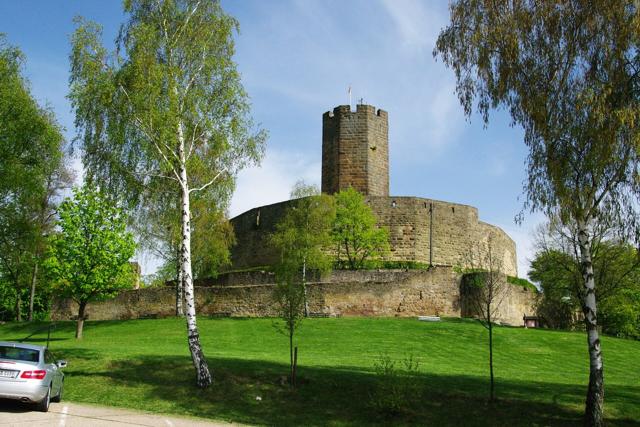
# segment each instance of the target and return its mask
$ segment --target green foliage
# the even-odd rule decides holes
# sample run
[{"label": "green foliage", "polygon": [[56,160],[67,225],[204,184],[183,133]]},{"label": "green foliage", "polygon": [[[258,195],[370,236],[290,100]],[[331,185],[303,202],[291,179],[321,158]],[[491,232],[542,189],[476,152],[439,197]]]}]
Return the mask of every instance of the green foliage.
[{"label": "green foliage", "polygon": [[[370,260],[362,261],[361,269],[369,270],[372,269],[387,269],[392,270],[396,269],[405,270],[428,270],[432,267],[428,264],[415,261],[403,261],[381,260]],[[351,269],[347,262],[342,261],[340,262],[334,262],[334,269]]]},{"label": "green foliage", "polygon": [[114,297],[122,290],[133,286],[132,271],[129,261],[135,250],[135,244],[132,235],[126,231],[126,221],[120,210],[112,202],[90,187],[86,187],[75,190],[73,199],[66,199],[59,207],[59,221],[60,233],[52,236],[51,248],[46,264],[49,276],[58,295],[71,298],[80,305],[93,301]]},{"label": "green foliage", "polygon": [[393,360],[387,353],[379,356],[378,360],[375,361],[373,367],[375,375],[375,385],[370,394],[370,402],[373,409],[385,416],[396,416],[401,413],[410,411],[413,406],[419,403],[422,397],[421,392],[424,386],[419,375],[419,361],[412,355],[401,360],[400,367],[398,367],[397,361]]},{"label": "green foliage", "polygon": [[475,270],[473,271],[466,271],[463,275],[462,279],[462,283],[463,287],[481,288],[485,285],[487,278],[488,272],[484,270]]},{"label": "green foliage", "polygon": [[299,275],[297,274],[285,275],[287,273],[280,273],[278,277],[278,281],[275,288],[273,297],[276,304],[276,310],[283,324],[275,323],[275,328],[281,333],[288,337],[292,338],[296,329],[297,329],[304,317],[304,303],[305,297],[303,288],[299,282]]},{"label": "green foliage", "polygon": [[290,352],[290,383],[295,386],[295,372],[293,350],[294,344],[293,339],[295,331],[308,311],[306,296],[306,274],[309,269],[322,272],[331,268],[331,260],[325,251],[331,240],[330,232],[335,216],[335,206],[333,197],[318,192],[313,186],[307,186],[302,182],[297,182],[291,197],[298,197],[276,226],[270,243],[280,252],[280,260],[274,269],[277,283],[274,296],[279,316],[285,325],[280,330],[289,336]]},{"label": "green foliage", "polygon": [[527,279],[513,276],[507,276],[507,283],[518,286],[520,286],[531,291],[535,293],[539,292],[537,287]]},{"label": "green foliage", "polygon": [[[598,321],[605,333],[626,337],[640,338],[640,306],[637,301],[640,296],[640,260],[637,249],[628,244],[611,241],[604,241],[594,247],[593,256],[594,274],[598,281],[596,293],[599,302]],[[538,252],[532,262],[529,277],[541,285],[543,297],[539,308],[540,314],[550,327],[562,329],[576,327],[578,322],[576,315],[581,309],[582,293],[580,263],[576,257],[557,249],[546,249]]]},{"label": "green foliage", "polygon": [[573,257],[559,250],[544,250],[537,253],[531,263],[529,274],[530,279],[540,284],[542,291],[542,298],[538,306],[538,314],[543,320],[546,326],[557,329],[572,329],[579,325],[580,320],[577,315],[580,311],[581,291],[582,281],[577,260]]},{"label": "green foliage", "polygon": [[[235,173],[249,163],[258,161],[263,154],[264,131],[253,129],[248,98],[241,84],[240,75],[232,58],[235,50],[233,36],[238,28],[238,22],[224,12],[218,1],[168,0],[157,2],[141,0],[125,2],[125,12],[129,19],[122,27],[113,54],[102,45],[102,28],[96,23],[76,19],[77,28],[72,37],[70,98],[76,113],[76,125],[82,136],[83,158],[88,177],[95,180],[111,192],[125,196],[133,204],[173,202],[185,182],[180,182],[179,169],[186,167],[190,188],[209,192],[219,208],[224,210],[232,193]],[[158,198],[158,192],[174,192],[174,198]],[[184,159],[178,152],[182,144],[184,151]]]},{"label": "green foliage", "polygon": [[281,256],[281,265],[287,269],[291,268],[296,271],[301,271],[303,267],[323,271],[329,270],[331,263],[331,259],[326,253],[326,249],[331,243],[331,237],[330,232],[336,216],[336,209],[333,197],[324,194],[301,197],[294,201],[292,207],[288,209],[283,218],[276,224],[275,231],[271,238],[271,244],[277,249]]},{"label": "green foliage", "polygon": [[332,237],[336,247],[336,260],[338,265],[346,266],[350,269],[364,269],[366,260],[382,258],[389,250],[389,234],[387,229],[376,227],[376,218],[371,209],[364,201],[363,195],[351,187],[335,194],[336,208],[336,218],[333,228]]},{"label": "green foliage", "polygon": [[[63,180],[63,157],[61,148],[64,142],[61,130],[51,111],[40,107],[30,94],[28,81],[22,76],[23,55],[19,49],[8,44],[4,36],[0,34],[0,113],[0,284],[2,297],[2,317],[22,318],[22,312],[29,310],[30,287],[38,283],[38,269],[41,265],[41,257],[46,248],[45,235],[52,231],[53,204]],[[43,315],[48,311],[48,288],[38,285],[34,290],[34,309]]]},{"label": "green foliage", "polygon": [[[98,183],[102,189],[125,199],[130,210],[137,209],[140,222],[151,226],[165,223],[164,208],[179,206],[176,211],[167,213],[169,221],[175,219],[174,230],[155,227],[157,241],[167,260],[179,249],[180,278],[177,282],[184,291],[189,345],[199,387],[210,386],[211,376],[199,342],[194,298],[191,235],[193,213],[190,206],[193,193],[203,193],[202,198],[219,210],[215,218],[225,213],[235,184],[235,177],[241,168],[261,160],[266,132],[254,128],[250,113],[249,101],[234,60],[234,36],[238,29],[238,22],[223,10],[219,1],[179,0],[126,0],[123,7],[128,19],[121,27],[114,52],[110,54],[101,42],[102,30],[97,24],[80,20],[72,37],[70,91],[69,97],[76,114],[76,124],[83,150],[83,160],[88,178]],[[224,238],[205,248],[195,266],[198,274],[207,274],[219,268],[218,258],[209,256],[210,252],[225,254],[228,234],[223,233]],[[177,246],[172,236],[179,229],[180,237]],[[200,224],[204,232],[212,226]],[[156,214],[148,217],[144,214],[150,211]],[[176,311],[181,299],[176,298]]]},{"label": "green foliage", "polygon": [[525,143],[529,149],[526,206],[559,216],[564,221],[613,221],[625,224],[631,233],[636,230],[635,201],[640,193],[640,182],[635,178],[640,157],[638,147],[640,122],[638,88],[640,84],[638,47],[640,42],[638,4],[624,0],[598,0],[594,2],[573,2],[560,6],[553,2],[529,2],[524,0],[498,3],[486,1],[455,1],[450,4],[451,22],[440,34],[433,53],[454,70],[457,81],[456,91],[467,116],[472,113],[475,104],[486,123],[492,109],[506,108],[514,123],[523,127]]},{"label": "green foliage", "polygon": [[456,91],[466,114],[470,117],[475,103],[486,124],[492,109],[504,109],[510,113],[512,124],[523,127],[524,142],[528,148],[525,208],[541,211],[571,228],[580,253],[584,292],[582,306],[591,363],[585,413],[585,425],[599,426],[603,425],[604,385],[603,367],[598,330],[596,287],[598,281],[593,274],[591,247],[597,239],[597,229],[617,228],[636,241],[640,233],[640,180],[638,176],[640,163],[640,3],[627,0],[603,0],[562,2],[517,0],[506,2],[457,0],[450,3],[451,23],[440,32],[434,51],[454,72],[457,80]]},{"label": "green foliage", "polygon": [[603,332],[620,337],[632,338],[640,340],[640,288],[636,283],[636,287],[621,289],[613,295],[600,304],[600,315],[599,319],[603,327]]}]

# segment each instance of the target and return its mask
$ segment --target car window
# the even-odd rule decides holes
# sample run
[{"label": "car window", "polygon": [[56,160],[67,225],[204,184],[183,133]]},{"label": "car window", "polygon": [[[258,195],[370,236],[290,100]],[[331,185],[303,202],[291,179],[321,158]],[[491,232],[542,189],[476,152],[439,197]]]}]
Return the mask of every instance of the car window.
[{"label": "car window", "polygon": [[39,362],[39,350],[27,349],[18,347],[0,346],[0,359],[33,362]]},{"label": "car window", "polygon": [[49,351],[50,350],[45,350],[45,363],[48,364],[54,363],[54,359],[52,355]]}]

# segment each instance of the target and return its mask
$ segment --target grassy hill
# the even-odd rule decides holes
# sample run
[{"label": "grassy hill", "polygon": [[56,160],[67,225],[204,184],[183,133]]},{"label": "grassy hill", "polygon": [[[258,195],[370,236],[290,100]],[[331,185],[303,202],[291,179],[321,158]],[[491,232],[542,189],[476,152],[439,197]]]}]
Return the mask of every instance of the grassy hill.
[{"label": "grassy hill", "polygon": [[[87,322],[84,340],[73,340],[74,323],[59,323],[50,346],[56,356],[67,359],[65,400],[111,405],[263,425],[479,425],[580,425],[588,375],[587,347],[585,334],[505,327],[495,329],[495,362],[498,403],[487,405],[488,386],[487,331],[474,321],[453,319],[437,323],[419,322],[414,319],[354,318],[305,320],[299,331],[299,374],[302,383],[295,392],[281,383],[288,371],[288,341],[275,331],[273,319],[198,319],[204,350],[214,372],[214,385],[205,391],[194,388],[194,374],[186,343],[184,319],[171,318],[154,320]],[[605,364],[605,412],[610,425],[640,425],[640,342],[604,337],[602,345]],[[0,327],[0,340],[19,340],[43,325],[5,324]],[[386,377],[377,374],[373,367],[386,357],[395,363],[396,370]],[[409,356],[420,362],[416,374],[408,377],[398,370]],[[47,332],[35,334],[29,341],[43,341]]]}]

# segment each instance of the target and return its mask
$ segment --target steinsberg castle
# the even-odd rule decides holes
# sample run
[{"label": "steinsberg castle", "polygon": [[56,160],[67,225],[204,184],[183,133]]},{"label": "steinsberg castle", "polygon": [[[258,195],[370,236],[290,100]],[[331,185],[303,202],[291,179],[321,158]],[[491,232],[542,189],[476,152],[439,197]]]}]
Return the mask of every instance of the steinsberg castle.
[{"label": "steinsberg castle", "polygon": [[[465,267],[468,262],[470,249],[475,247],[486,248],[490,237],[493,254],[498,257],[504,274],[517,277],[517,263],[515,243],[502,229],[479,220],[477,208],[468,205],[409,196],[389,196],[389,161],[388,116],[387,112],[369,105],[356,105],[355,113],[348,105],[339,106],[322,115],[322,172],[321,191],[330,195],[350,186],[362,193],[378,219],[378,225],[389,229],[391,251],[387,259],[394,261],[412,261],[434,266]],[[232,219],[238,243],[232,251],[233,264],[236,269],[269,265],[276,261],[277,254],[269,247],[267,240],[275,225],[293,201],[285,202],[254,208]]]},{"label": "steinsberg castle", "polygon": [[[491,241],[492,255],[498,259],[502,270],[506,275],[517,276],[516,246],[513,240],[500,228],[480,221],[477,209],[468,205],[416,197],[389,195],[388,112],[362,103],[354,111],[346,104],[322,114],[322,192],[329,194],[351,187],[361,192],[377,217],[378,225],[388,228],[390,236],[390,252],[385,259],[392,261],[408,261],[433,266],[427,270],[382,270],[334,271],[324,277],[312,277],[307,285],[308,308],[312,316],[431,316],[467,317],[476,315],[471,302],[472,292],[464,283],[462,270],[468,266],[470,248],[486,251]],[[269,243],[269,237],[293,201],[287,201],[251,209],[231,219],[236,235],[236,244],[232,249],[232,270],[215,278],[196,281],[196,310],[201,315],[239,317],[272,316],[277,314],[273,298],[275,282],[273,273],[259,267],[274,265],[278,255]],[[125,291],[113,300],[90,304],[87,310],[89,318],[96,320],[170,316],[175,315],[175,290],[168,286]],[[536,292],[520,286],[510,285],[497,314],[498,320],[507,324],[522,325],[524,316],[535,314]],[[52,319],[71,319],[77,311],[71,301],[57,301],[52,311]]]}]

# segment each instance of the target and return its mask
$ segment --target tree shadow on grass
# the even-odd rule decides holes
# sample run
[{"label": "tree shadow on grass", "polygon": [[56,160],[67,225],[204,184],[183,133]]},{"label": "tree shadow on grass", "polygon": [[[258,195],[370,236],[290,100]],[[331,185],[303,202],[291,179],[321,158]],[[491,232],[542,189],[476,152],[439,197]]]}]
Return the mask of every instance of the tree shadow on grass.
[{"label": "tree shadow on grass", "polygon": [[[339,367],[335,368],[299,367],[300,386],[292,391],[284,382],[288,366],[271,362],[217,358],[209,358],[210,367],[214,370],[214,383],[207,391],[194,387],[195,374],[189,357],[144,356],[132,360],[111,362],[107,369],[100,372],[74,371],[73,375],[88,377],[99,376],[107,379],[113,394],[123,393],[122,406],[133,405],[126,397],[126,393],[141,388],[147,403],[157,410],[215,419],[223,419],[242,423],[266,425],[364,425],[511,426],[554,425],[563,426],[582,425],[581,412],[585,386],[537,382],[498,381],[498,402],[489,405],[486,399],[488,384],[486,379],[468,376],[423,374],[417,376],[419,387],[410,402],[400,411],[393,413],[377,411],[372,404],[372,396],[380,386],[380,380],[373,374],[360,368]],[[621,406],[633,406],[640,396],[640,387],[608,387],[608,399],[619,402]],[[608,419],[609,425],[640,426],[640,421],[629,419]],[[91,396],[83,396],[79,399],[91,402]]]}]

